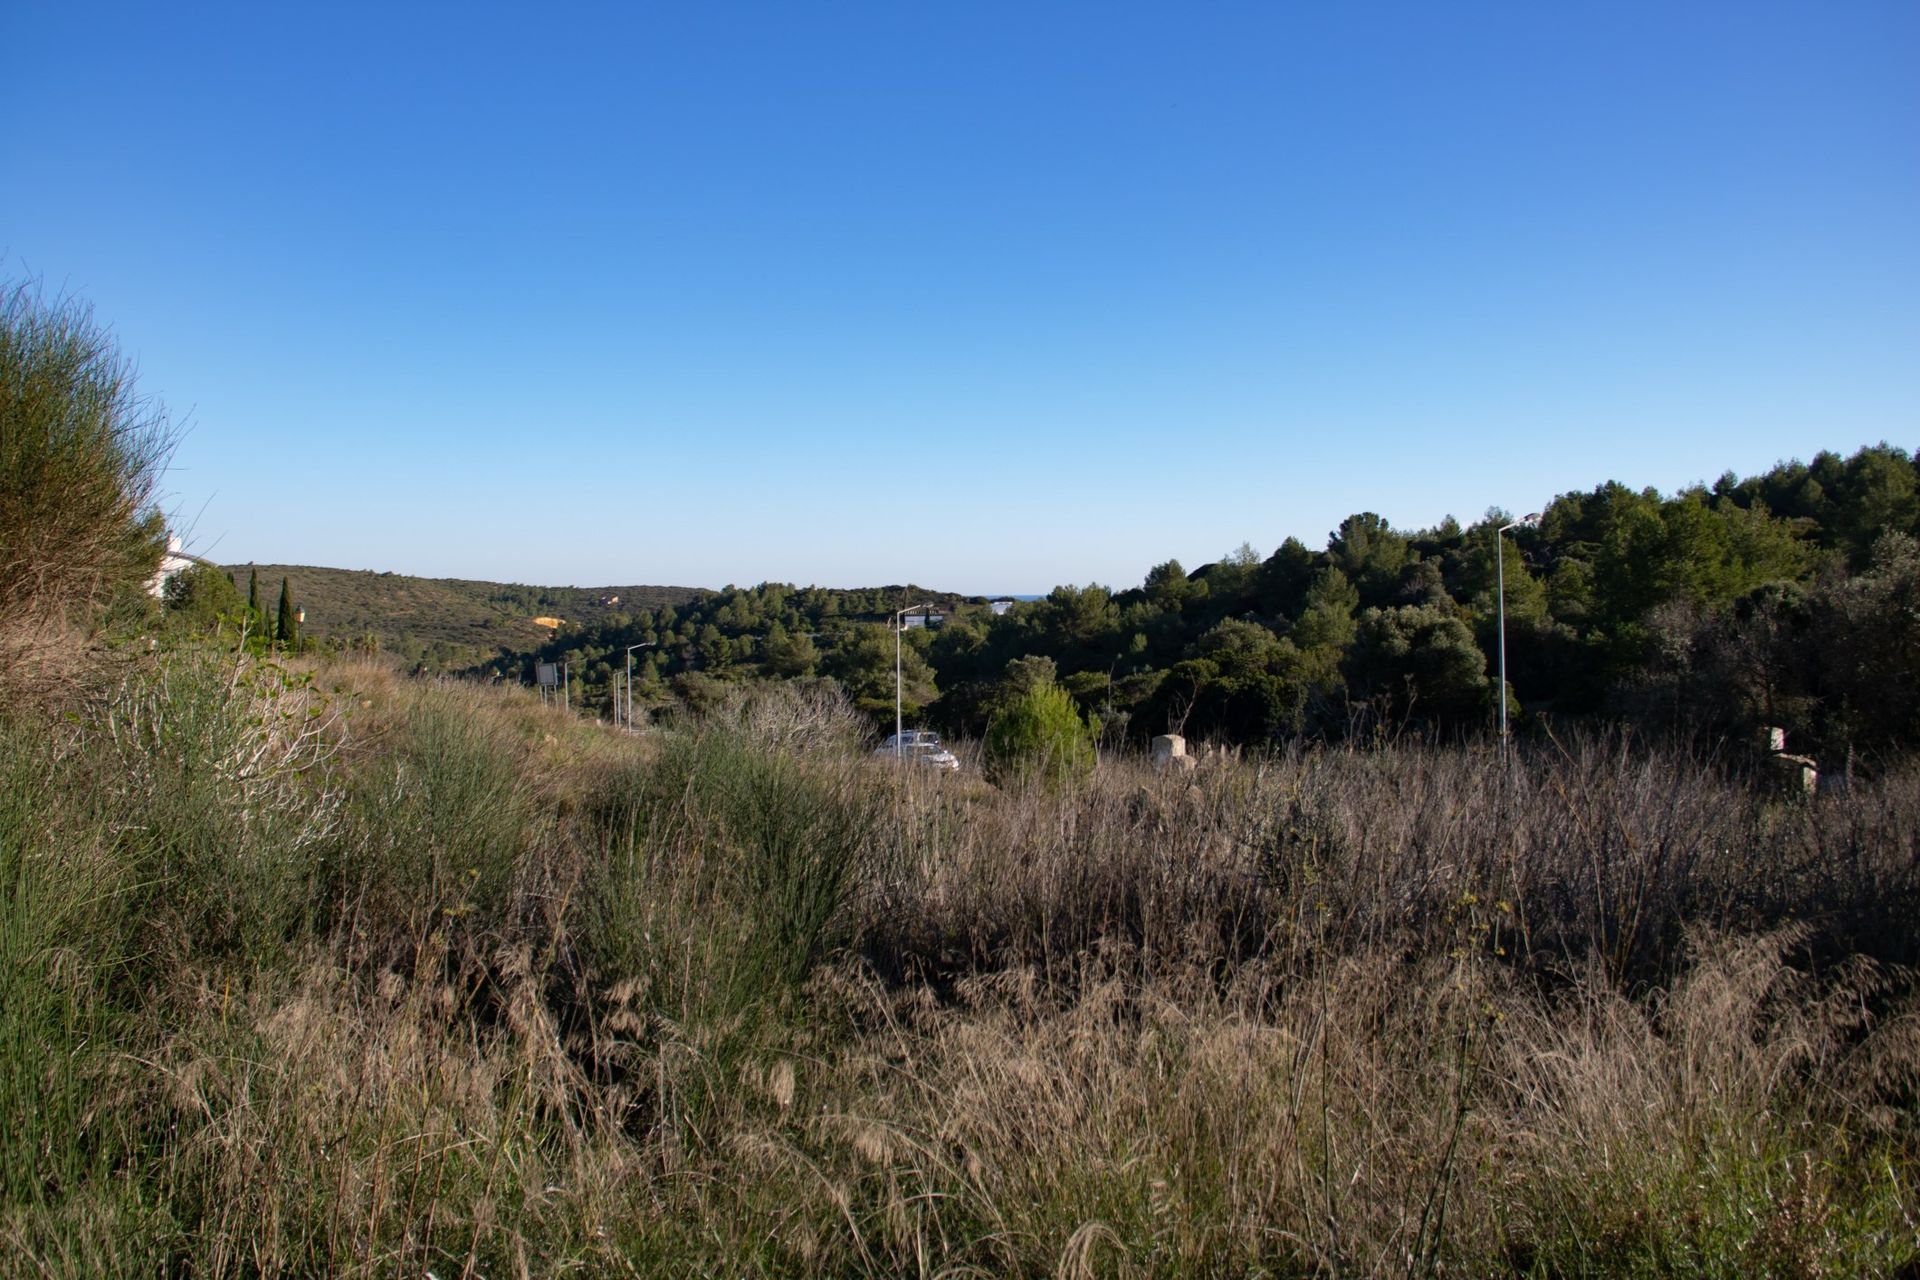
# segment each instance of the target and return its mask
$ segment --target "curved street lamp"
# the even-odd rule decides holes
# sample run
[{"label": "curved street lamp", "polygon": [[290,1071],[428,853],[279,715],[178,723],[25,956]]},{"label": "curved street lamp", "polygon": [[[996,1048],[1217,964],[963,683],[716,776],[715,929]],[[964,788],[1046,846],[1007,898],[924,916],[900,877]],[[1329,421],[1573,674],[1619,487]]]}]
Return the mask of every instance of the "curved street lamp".
[{"label": "curved street lamp", "polygon": [[921,603],[895,611],[892,618],[896,639],[896,732],[894,738],[894,752],[896,760],[902,758],[903,750],[902,683],[901,634],[904,629],[904,616],[917,610],[929,610],[934,606],[930,603]]},{"label": "curved street lamp", "polygon": [[1508,725],[1504,590],[1504,533],[1519,527],[1536,528],[1541,518],[1537,512],[1500,527],[1496,532],[1496,564],[1498,615],[1499,724],[1502,760],[1504,765],[1508,757]]},{"label": "curved street lamp", "polygon": [[656,647],[658,642],[642,643],[625,647],[626,662],[625,679],[625,715],[624,724],[626,729],[631,732],[631,689],[632,655],[635,650],[650,647]]}]

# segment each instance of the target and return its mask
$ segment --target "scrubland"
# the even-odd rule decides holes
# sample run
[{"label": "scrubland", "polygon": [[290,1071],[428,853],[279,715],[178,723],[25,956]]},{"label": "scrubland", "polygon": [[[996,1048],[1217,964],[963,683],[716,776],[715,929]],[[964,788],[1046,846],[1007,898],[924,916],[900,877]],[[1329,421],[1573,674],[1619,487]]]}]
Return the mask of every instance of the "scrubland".
[{"label": "scrubland", "polygon": [[56,708],[11,708],[0,732],[0,1266],[9,1275],[355,1276],[1912,1276],[1920,1253],[1920,1016],[1912,970],[1920,949],[1920,767],[1898,765],[1811,800],[1769,796],[1713,754],[1600,736],[1526,742],[1508,768],[1482,746],[1301,750],[1162,777],[1124,757],[1062,787],[998,790],[975,778],[904,775],[863,755],[860,723],[835,702],[775,686],[678,727],[631,737],[545,709],[519,690],[404,680],[378,665],[274,665],[190,646],[113,652]]}]

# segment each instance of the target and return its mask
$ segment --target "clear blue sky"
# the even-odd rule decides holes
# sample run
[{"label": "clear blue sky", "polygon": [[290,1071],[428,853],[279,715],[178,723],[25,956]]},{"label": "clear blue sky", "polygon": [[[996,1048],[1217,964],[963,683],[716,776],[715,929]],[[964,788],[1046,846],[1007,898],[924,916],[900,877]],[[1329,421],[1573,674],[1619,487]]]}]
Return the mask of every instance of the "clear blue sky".
[{"label": "clear blue sky", "polygon": [[1408,528],[1499,506],[1518,512],[1609,478],[1666,489],[1826,448],[1920,443],[1920,3],[1119,4],[130,5],[13,0],[0,7],[0,272],[88,299],[140,366],[143,388],[191,423],[167,480],[168,504],[211,556],[553,583],[918,583],[961,591],[1041,591],[1063,580],[1129,586],[1170,555],[1193,567],[1246,540],[1265,553],[1290,533],[1317,547],[1345,513],[1369,508]]}]

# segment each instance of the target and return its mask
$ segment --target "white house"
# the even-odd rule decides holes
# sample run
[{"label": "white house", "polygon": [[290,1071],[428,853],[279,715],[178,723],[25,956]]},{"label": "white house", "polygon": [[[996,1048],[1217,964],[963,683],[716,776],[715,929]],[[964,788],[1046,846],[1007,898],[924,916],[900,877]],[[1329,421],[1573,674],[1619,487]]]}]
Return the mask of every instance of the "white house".
[{"label": "white house", "polygon": [[169,534],[167,550],[147,587],[151,595],[157,598],[163,598],[167,583],[175,576],[195,564],[200,563],[199,559],[185,554],[181,540],[177,535]]}]

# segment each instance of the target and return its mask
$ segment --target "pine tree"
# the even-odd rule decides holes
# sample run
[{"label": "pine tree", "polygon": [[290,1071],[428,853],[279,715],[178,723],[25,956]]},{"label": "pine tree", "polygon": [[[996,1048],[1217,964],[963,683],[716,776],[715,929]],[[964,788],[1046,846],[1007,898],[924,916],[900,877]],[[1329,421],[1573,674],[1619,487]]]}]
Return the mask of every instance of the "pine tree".
[{"label": "pine tree", "polygon": [[986,760],[989,777],[1001,783],[1038,778],[1053,786],[1084,776],[1092,771],[1096,757],[1089,732],[1070,693],[1050,682],[1031,686],[993,719],[985,739]]},{"label": "pine tree", "polygon": [[247,607],[250,614],[257,618],[261,616],[257,576],[257,571],[250,566],[249,575],[249,584],[247,598]]},{"label": "pine tree", "polygon": [[283,577],[278,607],[276,632],[279,642],[289,654],[297,653],[299,641],[297,617],[292,599],[288,580]]}]

